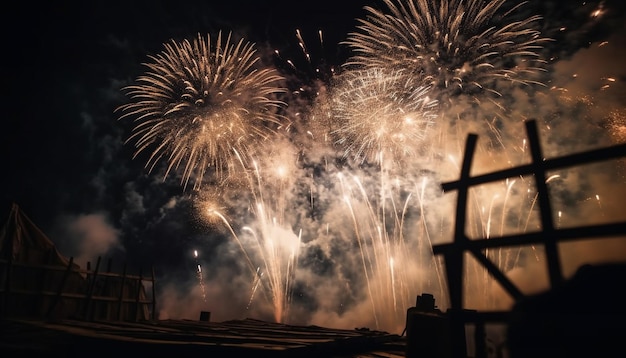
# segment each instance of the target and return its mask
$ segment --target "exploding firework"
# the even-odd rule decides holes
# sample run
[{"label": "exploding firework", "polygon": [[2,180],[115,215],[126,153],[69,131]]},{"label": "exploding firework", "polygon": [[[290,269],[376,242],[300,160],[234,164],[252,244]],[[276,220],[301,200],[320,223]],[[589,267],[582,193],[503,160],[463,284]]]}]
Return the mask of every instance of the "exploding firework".
[{"label": "exploding firework", "polygon": [[135,84],[123,88],[132,101],[118,108],[124,114],[119,118],[134,117],[135,125],[128,141],[135,140],[136,156],[143,151],[150,152],[146,165],[151,171],[160,160],[167,161],[166,178],[172,170],[182,169],[182,183],[185,187],[192,178],[198,186],[208,169],[212,168],[221,177],[236,160],[245,160],[250,150],[272,135],[285,119],[277,112],[285,105],[275,97],[285,91],[278,85],[283,78],[272,68],[258,68],[259,59],[253,44],[243,40],[233,41],[230,34],[224,39],[220,31],[214,44],[209,36],[205,37],[199,34],[193,41],[171,42],[165,44],[165,50],[155,56],[150,56],[151,62],[145,64],[149,70],[137,79]]},{"label": "exploding firework", "polygon": [[[357,241],[362,271],[374,322],[377,328],[392,329],[401,329],[398,323],[403,321],[407,309],[413,303],[417,294],[421,292],[433,292],[442,298],[444,286],[438,260],[432,256],[431,245],[429,234],[433,227],[426,217],[425,212],[431,194],[432,178],[422,173],[408,180],[392,179],[381,173],[380,177],[370,176],[359,177],[351,173],[339,173],[338,177],[343,200],[352,222],[354,230],[352,236]],[[412,186],[408,181],[414,181]],[[434,279],[430,278],[431,273]]]},{"label": "exploding firework", "polygon": [[546,40],[532,26],[540,20],[539,15],[517,20],[514,16],[521,4],[503,12],[504,0],[443,0],[439,2],[427,0],[383,0],[390,13],[369,7],[364,8],[368,13],[367,20],[359,19],[361,25],[357,27],[358,31],[350,33],[346,43],[357,53],[346,64],[369,67],[397,69],[401,68],[409,70],[412,76],[422,78],[437,88],[440,101],[448,102],[452,96],[461,93],[468,94],[475,98],[478,93],[490,93],[500,97],[499,83],[506,82],[528,85],[540,83],[538,75],[543,72],[545,62],[540,58],[539,51]]},{"label": "exploding firework", "polygon": [[390,72],[380,69],[371,69],[363,71],[347,71],[332,89],[331,102],[331,111],[336,127],[331,133],[335,140],[344,150],[343,157],[352,157],[358,162],[366,161],[381,164],[387,158],[393,161],[399,161],[407,157],[413,157],[417,154],[427,131],[437,116],[437,101],[430,98],[430,87],[424,85],[414,77],[408,76],[401,70]]},{"label": "exploding firework", "polygon": [[243,263],[252,277],[251,294],[246,310],[250,309],[259,292],[271,305],[273,317],[276,322],[284,322],[288,316],[301,239],[301,231],[298,235],[291,230],[292,224],[287,218],[289,211],[287,207],[295,169],[288,163],[293,160],[284,146],[280,154],[268,150],[263,167],[257,159],[250,160],[248,168],[241,160],[239,171],[241,178],[235,185],[228,185],[229,181],[224,181],[218,186],[204,186],[198,193],[195,203],[200,219],[210,225],[213,230],[218,230],[231,237],[245,259]]}]

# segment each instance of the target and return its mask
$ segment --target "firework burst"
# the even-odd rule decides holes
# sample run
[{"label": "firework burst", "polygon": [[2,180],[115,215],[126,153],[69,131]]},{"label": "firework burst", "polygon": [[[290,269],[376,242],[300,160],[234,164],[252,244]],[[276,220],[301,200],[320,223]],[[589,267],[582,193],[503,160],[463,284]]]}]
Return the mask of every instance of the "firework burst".
[{"label": "firework burst", "polygon": [[389,72],[379,68],[360,71],[350,71],[341,76],[332,90],[332,116],[336,122],[336,127],[331,133],[335,142],[343,148],[343,156],[352,158],[359,162],[382,163],[383,158],[398,161],[417,154],[427,131],[437,116],[437,101],[430,98],[430,87],[413,77],[405,75],[404,71],[398,70]]},{"label": "firework burst", "polygon": [[502,8],[506,0],[442,0],[438,2],[427,0],[383,0],[390,13],[365,6],[368,13],[367,19],[359,19],[358,31],[350,33],[345,43],[355,51],[355,55],[348,61],[346,65],[408,69],[412,76],[419,76],[436,88],[441,102],[449,101],[451,96],[461,93],[468,94],[475,98],[478,93],[491,93],[497,97],[501,95],[498,84],[503,82],[528,85],[541,84],[539,75],[545,70],[539,51],[547,39],[541,37],[540,33],[532,28],[541,18],[535,15],[524,19],[516,19],[520,4],[507,11]]},{"label": "firework burst", "polygon": [[309,45],[305,40],[305,35],[297,28],[295,34],[297,41],[297,50],[285,51],[289,56],[294,55],[293,59],[284,56],[278,49],[274,51],[278,62],[277,67],[286,78],[290,92],[288,98],[290,118],[296,118],[290,124],[289,130],[290,134],[289,138],[297,145],[301,147],[303,156],[311,155],[315,152],[321,152],[320,147],[326,144],[332,120],[329,115],[328,90],[333,79],[341,68],[332,64],[326,57],[325,42],[322,30],[317,31],[316,40]]},{"label": "firework burst", "polygon": [[135,157],[142,152],[150,152],[146,165],[151,172],[156,164],[162,160],[167,162],[165,177],[173,170],[182,170],[181,184],[186,187],[191,178],[199,186],[208,169],[212,168],[217,175],[221,176],[234,166],[232,162],[245,160],[250,150],[275,133],[285,119],[278,112],[285,104],[275,98],[285,90],[279,86],[283,78],[272,68],[259,68],[254,44],[243,40],[233,41],[230,34],[225,39],[220,31],[214,44],[209,36],[205,37],[200,34],[191,43],[188,39],[181,42],[172,41],[163,45],[166,49],[157,55],[148,57],[153,61],[144,65],[149,69],[134,84],[123,88],[131,101],[117,109],[123,113],[120,118],[133,117],[135,125],[128,141],[135,141]]}]

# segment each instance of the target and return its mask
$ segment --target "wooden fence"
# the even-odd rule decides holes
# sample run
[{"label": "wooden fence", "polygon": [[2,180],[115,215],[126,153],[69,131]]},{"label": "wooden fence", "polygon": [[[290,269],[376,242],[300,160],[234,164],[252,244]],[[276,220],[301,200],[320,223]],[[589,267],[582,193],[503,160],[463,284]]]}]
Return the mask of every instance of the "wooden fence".
[{"label": "wooden fence", "polygon": [[[87,269],[81,269],[70,259],[67,266],[21,262],[10,259],[0,259],[0,313],[3,318],[33,318],[56,319],[70,318],[90,321],[99,320],[137,321],[155,319],[156,309],[155,278],[154,269],[146,276],[141,271],[137,274],[129,274],[125,263],[121,273],[112,272],[112,260],[108,260],[106,269],[101,269],[101,258],[99,257],[93,270],[87,264]],[[146,287],[150,290],[151,298],[147,298]]]},{"label": "wooden fence", "polygon": [[[626,222],[622,222],[566,228],[555,227],[547,184],[547,171],[590,163],[626,157],[626,143],[604,148],[545,160],[542,152],[535,120],[528,120],[525,124],[531,152],[532,163],[472,177],[470,172],[478,135],[470,134],[467,138],[459,180],[441,184],[444,192],[458,191],[453,242],[433,246],[434,255],[442,255],[444,259],[449,292],[450,308],[447,313],[450,319],[450,331],[454,358],[467,358],[465,327],[472,324],[475,329],[475,358],[487,357],[485,342],[485,323],[509,323],[510,312],[483,312],[465,309],[463,288],[464,276],[464,256],[467,252],[474,257],[516,302],[525,297],[522,291],[483,253],[487,249],[525,245],[542,244],[545,249],[546,262],[551,288],[564,282],[557,244],[561,242],[586,239],[597,239],[609,237],[619,237],[626,234]],[[470,238],[466,235],[467,204],[468,192],[471,187],[525,175],[533,175],[537,191],[542,231],[496,237]]]}]

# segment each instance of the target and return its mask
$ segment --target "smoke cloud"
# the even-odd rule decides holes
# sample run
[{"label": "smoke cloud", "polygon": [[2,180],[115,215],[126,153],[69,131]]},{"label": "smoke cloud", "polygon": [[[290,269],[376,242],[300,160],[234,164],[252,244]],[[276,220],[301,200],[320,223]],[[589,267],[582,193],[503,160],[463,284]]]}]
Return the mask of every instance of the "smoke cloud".
[{"label": "smoke cloud", "polygon": [[84,268],[86,268],[88,262],[95,263],[99,257],[112,256],[116,256],[117,252],[123,252],[124,248],[119,239],[119,230],[112,226],[106,214],[98,213],[93,214],[75,215],[68,215],[59,219],[57,232],[56,230],[54,236],[62,239],[58,243],[59,249],[67,255],[73,256],[77,264]]}]

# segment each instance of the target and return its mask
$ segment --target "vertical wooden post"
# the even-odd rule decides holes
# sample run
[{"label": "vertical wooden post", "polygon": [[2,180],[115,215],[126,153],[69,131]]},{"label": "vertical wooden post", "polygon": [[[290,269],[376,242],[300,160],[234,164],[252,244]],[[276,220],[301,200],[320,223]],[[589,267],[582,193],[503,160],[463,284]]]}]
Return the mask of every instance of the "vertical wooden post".
[{"label": "vertical wooden post", "polygon": [[[54,251],[54,249],[50,249],[45,253],[45,257],[43,263],[43,267],[39,268],[40,272],[38,285],[39,293],[38,300],[37,298],[38,304],[37,311],[41,316],[46,317],[47,307],[51,304],[50,299],[43,293],[46,289],[45,285],[47,280],[45,279],[49,276],[48,273],[48,268],[46,267],[51,261],[52,254]],[[56,272],[53,272],[51,277],[56,278]]]},{"label": "vertical wooden post", "polygon": [[[15,245],[13,238],[7,240],[9,246],[5,248],[8,255],[8,262],[6,270],[5,282],[4,299],[2,310],[2,316],[7,317],[10,311],[9,306],[11,302],[10,298],[11,294],[12,283],[11,281],[12,277],[13,265],[15,249],[14,245]],[[17,204],[14,201],[11,206],[11,210],[9,216],[10,219],[6,223],[7,232],[12,232],[16,230],[17,218],[16,216],[18,208]]]},{"label": "vertical wooden post", "polygon": [[[109,320],[111,319],[112,311],[111,307],[112,305],[110,301],[100,302],[96,303],[96,309],[95,311],[96,317],[101,314],[102,318]],[[110,295],[110,282],[111,280],[109,275],[105,275],[101,294],[107,297],[111,296]],[[106,273],[110,275],[112,268],[112,258],[108,258],[107,264]]]},{"label": "vertical wooden post", "polygon": [[468,197],[470,172],[474,153],[477,142],[477,135],[470,134],[467,139],[457,192],[457,199],[454,234],[454,245],[455,249],[445,255],[446,273],[449,285],[451,309],[463,309],[463,274],[464,252],[468,239],[465,232],[466,228],[467,201]]},{"label": "vertical wooden post", "polygon": [[4,297],[4,301],[2,313],[2,317],[7,317],[10,311],[9,306],[11,302],[10,298],[11,294],[11,289],[12,283],[11,281],[12,277],[13,265],[13,261],[12,244],[11,246],[11,250],[9,250],[9,256],[6,271],[5,280]]},{"label": "vertical wooden post", "polygon": [[142,269],[140,269],[139,272],[139,277],[137,280],[137,288],[135,300],[134,316],[134,320],[135,322],[138,320],[138,316],[140,311],[139,308],[140,302],[140,294],[142,290],[142,282],[143,278],[142,273]]},{"label": "vertical wooden post", "polygon": [[457,192],[457,199],[454,234],[454,249],[445,254],[446,277],[448,282],[451,307],[449,311],[450,324],[452,344],[452,356],[456,358],[464,358],[467,356],[464,314],[463,309],[464,294],[463,289],[464,255],[468,240],[466,233],[466,220],[470,173],[478,136],[471,133],[467,138]]},{"label": "vertical wooden post", "polygon": [[482,322],[476,322],[475,327],[474,335],[475,349],[474,358],[488,358],[487,345],[486,346],[487,340],[486,330],[485,327],[485,323],[481,321]]},{"label": "vertical wooden post", "polygon": [[61,298],[67,279],[72,271],[73,263],[73,257],[70,257],[70,259],[67,267],[62,278],[62,280],[58,288],[57,293],[48,309],[47,313],[46,314],[46,319],[49,319]]},{"label": "vertical wooden post", "polygon": [[120,291],[118,299],[118,320],[122,320],[122,310],[125,287],[126,273],[127,264],[125,261],[123,268],[122,278],[121,280],[120,287]]},{"label": "vertical wooden post", "polygon": [[152,312],[151,317],[154,322],[156,319],[156,290],[155,285],[156,287],[155,276],[155,272],[154,267],[153,265],[151,270],[152,282]]},{"label": "vertical wooden post", "polygon": [[548,269],[551,286],[554,287],[562,282],[563,278],[557,244],[554,233],[555,230],[550,201],[546,180],[546,174],[543,163],[544,160],[540,144],[540,142],[535,121],[528,121],[525,123],[532,157],[533,171],[534,173],[540,210],[542,229],[544,235]]},{"label": "vertical wooden post", "polygon": [[86,297],[85,301],[85,305],[84,316],[85,320],[91,320],[91,302],[95,285],[96,279],[97,281],[98,272],[101,260],[101,256],[100,258],[99,256],[96,265],[96,267],[92,276],[92,280],[89,287]]}]

